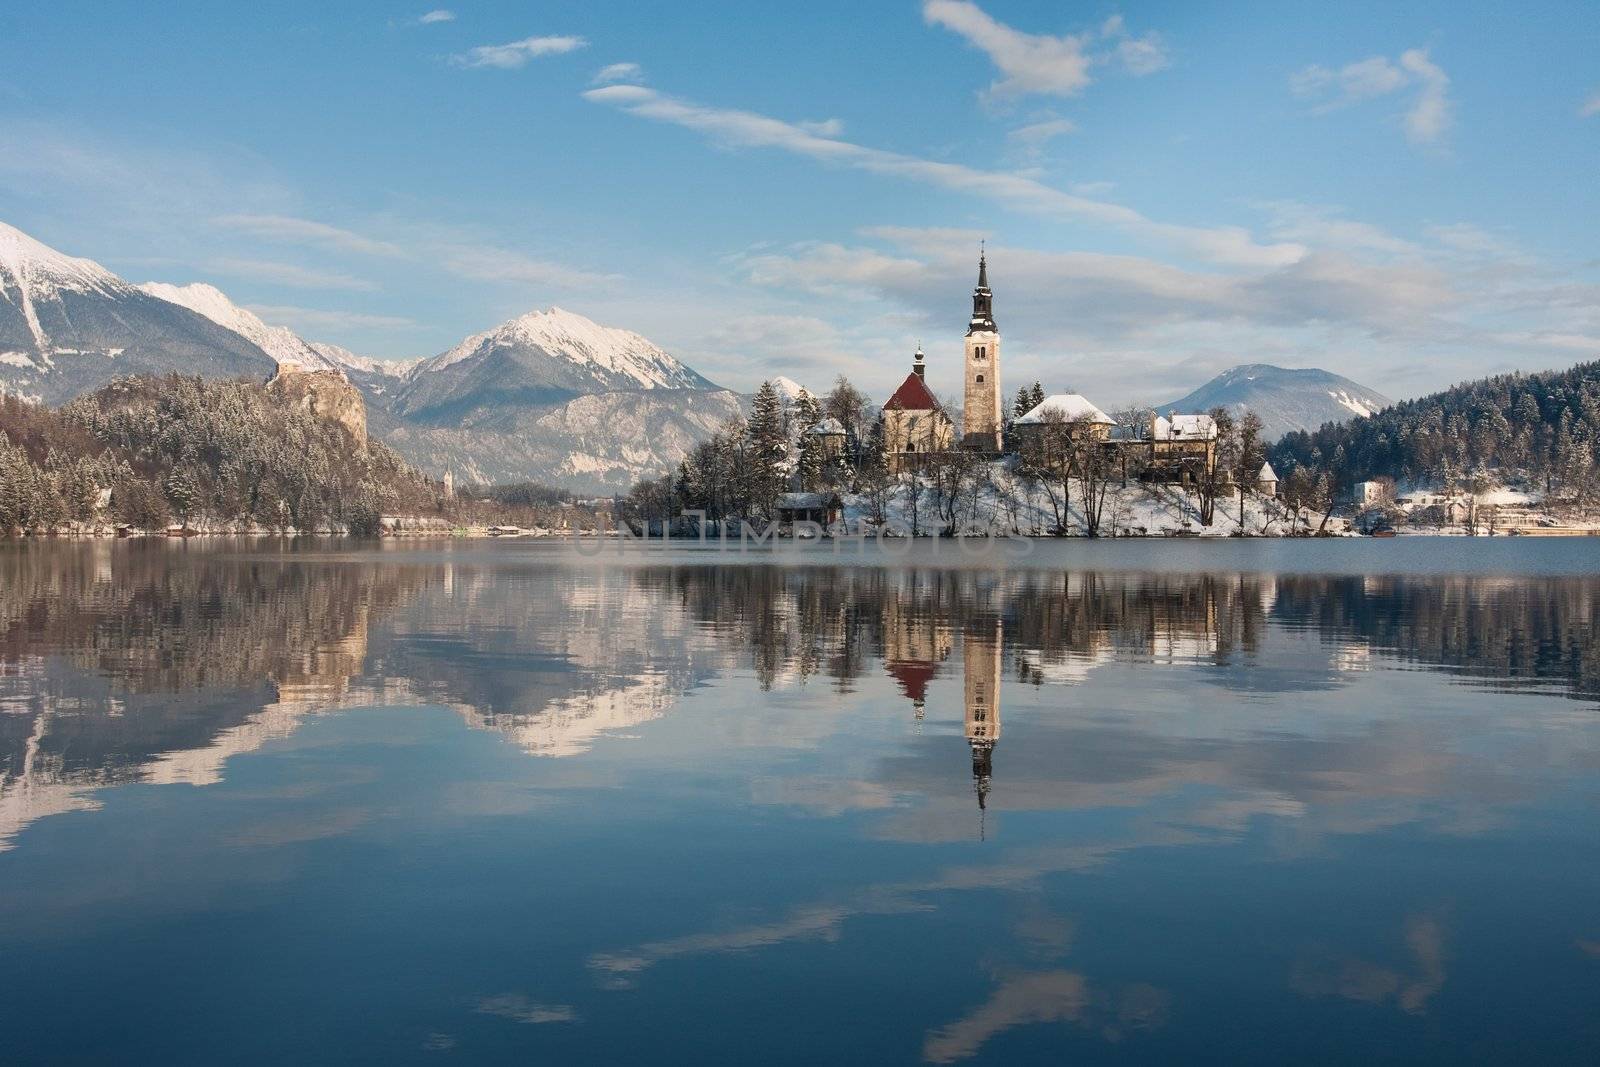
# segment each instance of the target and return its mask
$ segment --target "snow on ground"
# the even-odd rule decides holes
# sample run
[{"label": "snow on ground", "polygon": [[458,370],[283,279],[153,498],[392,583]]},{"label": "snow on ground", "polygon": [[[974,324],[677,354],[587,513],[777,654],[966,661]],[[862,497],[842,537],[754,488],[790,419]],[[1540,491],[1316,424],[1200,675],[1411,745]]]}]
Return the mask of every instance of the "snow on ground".
[{"label": "snow on ground", "polygon": [[[1199,492],[1171,486],[1129,482],[1126,486],[1114,482],[1107,490],[1101,514],[1100,535],[1200,536],[1283,535],[1297,529],[1315,531],[1321,522],[1321,514],[1302,511],[1297,522],[1283,502],[1254,493],[1246,494],[1242,526],[1238,493],[1233,491],[1218,498],[1211,524],[1202,524]],[[1058,525],[1058,511],[1045,487],[1026,488],[1003,460],[990,465],[988,484],[958,506],[955,533],[978,535],[1050,535]],[[896,487],[886,511],[887,526],[932,535],[941,525],[936,494],[924,479],[919,481],[920,496],[914,524],[909,480]],[[1082,534],[1085,530],[1081,482],[1073,481],[1060,519],[1069,533]],[[860,493],[844,496],[844,520],[851,531],[871,529],[870,500]],[[1343,530],[1344,522],[1330,519],[1329,531]],[[1062,490],[1058,483],[1053,490],[1058,499]]]}]

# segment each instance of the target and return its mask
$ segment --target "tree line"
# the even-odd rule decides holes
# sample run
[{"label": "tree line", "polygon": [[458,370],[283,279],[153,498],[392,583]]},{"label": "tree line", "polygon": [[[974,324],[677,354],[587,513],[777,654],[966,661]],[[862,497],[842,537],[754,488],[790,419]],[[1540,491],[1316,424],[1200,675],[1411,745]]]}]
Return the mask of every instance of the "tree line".
[{"label": "tree line", "polygon": [[356,534],[376,534],[384,513],[442,511],[442,487],[406,465],[396,453],[376,441],[360,444],[341,426],[273,397],[262,384],[175,375],[119,379],[58,409],[48,409],[11,396],[0,397],[0,531],[42,532],[118,524],[147,531],[169,526],[313,530],[343,527]]},{"label": "tree line", "polygon": [[1502,482],[1522,481],[1578,506],[1592,506],[1600,496],[1600,362],[1589,362],[1562,371],[1500,375],[1466,383],[1417,399],[1400,403],[1373,415],[1284,436],[1271,450],[1271,459],[1285,477],[1305,472],[1341,491],[1356,481],[1379,478],[1458,489],[1492,476]]}]

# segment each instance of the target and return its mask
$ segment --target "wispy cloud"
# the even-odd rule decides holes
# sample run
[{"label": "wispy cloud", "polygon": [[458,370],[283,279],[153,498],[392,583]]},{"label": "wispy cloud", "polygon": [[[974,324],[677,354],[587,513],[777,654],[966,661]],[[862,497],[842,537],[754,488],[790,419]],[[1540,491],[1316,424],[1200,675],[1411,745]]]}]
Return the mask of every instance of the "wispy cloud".
[{"label": "wispy cloud", "polygon": [[989,57],[1002,76],[987,89],[988,98],[999,100],[1030,95],[1074,96],[1091,83],[1093,66],[1114,62],[1133,75],[1151,74],[1169,65],[1165,43],[1154,32],[1140,37],[1130,36],[1120,14],[1107,19],[1098,31],[1064,35],[1028,34],[1000,22],[969,0],[924,0],[923,13],[926,22],[953,31]]},{"label": "wispy cloud", "polygon": [[456,15],[453,11],[445,9],[436,9],[427,12],[418,17],[417,22],[422,25],[428,25],[448,22],[456,20]]},{"label": "wispy cloud", "polygon": [[1442,69],[1431,61],[1426,50],[1412,49],[1403,53],[1400,59],[1402,67],[1420,83],[1421,90],[1415,103],[1405,117],[1405,125],[1408,137],[1416,143],[1432,143],[1438,141],[1451,124],[1451,103],[1448,96],[1449,79]]},{"label": "wispy cloud", "polygon": [[1320,65],[1307,66],[1290,77],[1290,88],[1295,95],[1313,101],[1312,114],[1324,114],[1391,94],[1414,86],[1418,88],[1417,96],[1404,116],[1404,128],[1409,139],[1418,144],[1437,142],[1452,123],[1452,106],[1448,92],[1450,80],[1424,49],[1409,49],[1394,60],[1381,56],[1374,56],[1348,64],[1336,70]]},{"label": "wispy cloud", "polygon": [[1040,155],[1045,145],[1058,137],[1077,131],[1077,125],[1070,120],[1062,118],[1048,118],[1026,124],[1007,132],[1008,140],[1030,158]]},{"label": "wispy cloud", "polygon": [[211,268],[219,273],[306,289],[328,289],[367,292],[376,291],[378,287],[372,282],[346,274],[316,270],[289,263],[251,259],[225,258],[211,262]]},{"label": "wispy cloud", "polygon": [[603,67],[594,75],[591,84],[598,85],[605,85],[623,82],[637,82],[643,80],[644,72],[640,64],[633,62],[617,62]]},{"label": "wispy cloud", "polygon": [[588,42],[580,36],[535,36],[503,44],[479,46],[452,57],[452,62],[466,68],[518,69],[524,66],[533,59],[549,55],[564,54],[586,47]]},{"label": "wispy cloud", "polygon": [[844,131],[843,121],[835,117],[821,120],[801,120],[796,125],[805,132],[825,137],[839,137]]},{"label": "wispy cloud", "polygon": [[1241,264],[1280,264],[1297,260],[1305,250],[1295,245],[1259,245],[1243,227],[1195,227],[1155,222],[1129,207],[1071,194],[1018,174],[984,170],[874,148],[810,132],[799,125],[749,111],[704,106],[665,95],[649,88],[617,85],[587,90],[585,98],[638,116],[686,127],[726,145],[776,148],[816,160],[980,196],[1022,212],[1095,222],[1175,244],[1194,255],[1218,262]]},{"label": "wispy cloud", "polygon": [[1600,89],[1593,94],[1580,106],[1578,113],[1579,117],[1586,118],[1592,117],[1600,114]]},{"label": "wispy cloud", "polygon": [[459,246],[443,250],[442,264],[450,272],[473,280],[513,284],[573,288],[592,288],[607,285],[620,280],[620,275],[598,273],[578,269],[562,264],[529,256],[511,249],[489,246]]},{"label": "wispy cloud", "polygon": [[212,219],[217,225],[268,240],[290,243],[323,246],[370,256],[397,257],[405,254],[398,246],[389,242],[366,237],[351,231],[313,220],[281,215],[247,214],[228,214]]},{"label": "wispy cloud", "polygon": [[1068,96],[1076,94],[1089,84],[1091,61],[1085,50],[1089,39],[1085,34],[1057,36],[1026,34],[999,22],[969,0],[926,0],[922,7],[926,22],[951,30],[987,55],[1003,76],[989,87],[989,93],[996,98],[1032,94]]},{"label": "wispy cloud", "polygon": [[286,323],[302,334],[328,329],[336,330],[351,329],[411,329],[417,327],[417,321],[405,317],[313,308],[291,305],[273,305],[251,304],[247,308],[268,323]]}]

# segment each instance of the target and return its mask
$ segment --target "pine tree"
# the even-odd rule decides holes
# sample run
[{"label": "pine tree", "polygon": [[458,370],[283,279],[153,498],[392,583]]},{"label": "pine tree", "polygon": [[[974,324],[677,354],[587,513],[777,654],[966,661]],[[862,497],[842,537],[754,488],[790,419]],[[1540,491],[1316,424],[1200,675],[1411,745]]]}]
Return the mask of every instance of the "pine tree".
[{"label": "pine tree", "polygon": [[751,505],[762,514],[770,516],[775,508],[776,498],[782,487],[788,447],[783,421],[782,402],[776,389],[770,381],[762,383],[753,401],[751,416],[746,429],[746,468],[748,472]]}]

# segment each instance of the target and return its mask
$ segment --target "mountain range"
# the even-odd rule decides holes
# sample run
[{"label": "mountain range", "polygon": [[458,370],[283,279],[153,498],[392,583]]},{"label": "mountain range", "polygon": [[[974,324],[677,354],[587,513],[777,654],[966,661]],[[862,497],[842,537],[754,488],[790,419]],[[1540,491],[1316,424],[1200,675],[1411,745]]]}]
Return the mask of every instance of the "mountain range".
[{"label": "mountain range", "polygon": [[[280,365],[341,372],[364,394],[369,430],[419,468],[436,476],[452,470],[459,482],[541,481],[580,493],[613,493],[669,468],[689,450],[743,410],[746,398],[715,384],[638,333],[597,324],[577,313],[554,307],[517,317],[432,357],[406,361],[374,360],[266,323],[210,284],[129,283],[93,261],[66,255],[0,222],[0,389],[51,405],[65,402],[123,375],[181,372],[221,378],[268,378]],[[1202,411],[1217,406],[1257,412],[1270,439],[1389,407],[1389,399],[1348,379],[1320,370],[1291,370],[1253,363],[1234,368],[1159,410]],[[802,392],[799,384],[783,376],[773,380],[788,405]]]},{"label": "mountain range", "polygon": [[639,334],[600,325],[560,307],[523,315],[426,360],[378,361],[268,325],[209,284],[129,283],[90,260],[65,255],[0,222],[0,389],[48,404],[60,404],[120,376],[178,371],[210,377],[270,377],[280,366],[339,371],[361,390],[367,402],[369,429],[420,468],[436,475],[451,469],[461,483],[537,480],[582,493],[615,492],[671,466],[693,445],[742,411],[742,397],[718,386]]},{"label": "mountain range", "polygon": [[1357,416],[1368,416],[1393,405],[1390,399],[1345,377],[1321,369],[1290,369],[1264,364],[1246,364],[1229,369],[1182,398],[1156,408],[1162,413],[1208,411],[1216,407],[1226,408],[1237,417],[1248,409],[1263,421],[1263,435],[1270,441],[1296,430],[1313,431],[1330,422],[1342,422]]}]

